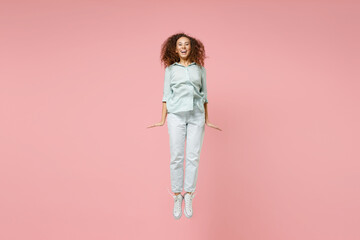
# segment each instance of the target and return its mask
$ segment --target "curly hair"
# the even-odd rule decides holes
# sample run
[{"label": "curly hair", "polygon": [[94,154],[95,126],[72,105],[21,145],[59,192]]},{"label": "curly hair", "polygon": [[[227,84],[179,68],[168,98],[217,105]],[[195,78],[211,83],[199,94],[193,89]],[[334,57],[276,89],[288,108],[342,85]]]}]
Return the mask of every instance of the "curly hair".
[{"label": "curly hair", "polygon": [[175,62],[179,62],[180,58],[176,52],[175,53],[176,47],[176,43],[178,39],[182,37],[186,37],[190,40],[190,44],[191,48],[189,58],[190,62],[194,62],[200,66],[204,66],[204,59],[208,57],[205,54],[205,49],[203,43],[199,40],[188,35],[182,32],[180,32],[169,37],[165,40],[161,46],[161,49],[160,60],[164,68],[171,65]]}]

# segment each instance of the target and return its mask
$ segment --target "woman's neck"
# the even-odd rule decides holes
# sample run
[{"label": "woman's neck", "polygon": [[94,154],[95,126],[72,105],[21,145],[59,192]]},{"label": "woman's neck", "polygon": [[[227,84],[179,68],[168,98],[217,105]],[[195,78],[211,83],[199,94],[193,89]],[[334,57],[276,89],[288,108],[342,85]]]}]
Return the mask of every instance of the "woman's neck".
[{"label": "woman's neck", "polygon": [[178,63],[182,65],[187,66],[192,63],[188,60],[184,60],[180,59],[180,61]]}]

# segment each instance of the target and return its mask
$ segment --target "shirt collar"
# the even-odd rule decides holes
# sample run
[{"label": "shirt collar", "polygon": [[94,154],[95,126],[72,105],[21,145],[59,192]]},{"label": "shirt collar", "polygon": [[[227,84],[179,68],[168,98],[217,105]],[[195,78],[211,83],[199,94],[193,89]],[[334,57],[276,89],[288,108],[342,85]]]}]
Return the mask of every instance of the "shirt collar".
[{"label": "shirt collar", "polygon": [[[177,62],[174,62],[173,65],[177,65],[185,67],[185,66]],[[196,62],[193,62],[188,65],[188,66],[196,64]]]}]

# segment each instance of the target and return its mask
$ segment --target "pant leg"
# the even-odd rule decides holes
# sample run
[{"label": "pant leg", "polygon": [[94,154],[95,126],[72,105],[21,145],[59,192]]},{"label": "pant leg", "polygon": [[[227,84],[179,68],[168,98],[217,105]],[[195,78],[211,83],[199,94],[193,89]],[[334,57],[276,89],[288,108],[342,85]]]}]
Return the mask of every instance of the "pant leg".
[{"label": "pant leg", "polygon": [[200,158],[201,149],[203,144],[204,135],[205,127],[205,113],[196,109],[191,112],[189,116],[187,124],[186,151],[186,158],[185,179],[184,190],[187,192],[194,192],[196,188],[196,185],[198,173],[198,169]]},{"label": "pant leg", "polygon": [[184,155],[186,132],[186,114],[183,112],[179,113],[168,113],[167,118],[167,122],[170,144],[170,168],[171,188],[173,192],[182,192],[183,187],[184,173]]}]

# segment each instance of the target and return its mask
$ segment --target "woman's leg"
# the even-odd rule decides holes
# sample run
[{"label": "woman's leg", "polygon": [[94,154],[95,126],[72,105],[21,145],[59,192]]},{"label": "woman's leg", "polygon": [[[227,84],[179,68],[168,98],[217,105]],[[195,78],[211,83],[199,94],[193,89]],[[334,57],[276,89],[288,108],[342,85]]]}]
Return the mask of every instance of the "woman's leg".
[{"label": "woman's leg", "polygon": [[186,160],[185,177],[184,190],[190,193],[195,192],[198,173],[198,169],[200,158],[201,149],[203,144],[205,125],[205,113],[200,111],[199,109],[194,109],[189,116],[187,123],[186,152]]},{"label": "woman's leg", "polygon": [[169,135],[170,151],[171,158],[170,159],[170,170],[171,186],[171,190],[177,195],[181,193],[183,188],[184,174],[184,167],[183,169],[184,161],[184,155],[186,132],[186,113],[168,113],[167,120],[168,131]]}]

